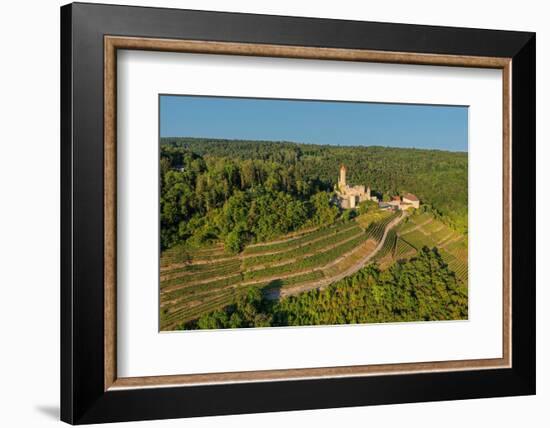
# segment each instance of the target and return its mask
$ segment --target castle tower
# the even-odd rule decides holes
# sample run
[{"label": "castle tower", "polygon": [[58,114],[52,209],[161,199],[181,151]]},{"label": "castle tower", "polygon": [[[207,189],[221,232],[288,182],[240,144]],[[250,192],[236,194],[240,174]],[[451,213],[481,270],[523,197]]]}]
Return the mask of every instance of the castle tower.
[{"label": "castle tower", "polygon": [[368,186],[366,192],[366,198],[367,200],[371,200],[371,191],[370,186]]},{"label": "castle tower", "polygon": [[347,169],[346,169],[345,165],[342,164],[340,167],[339,177],[338,184],[340,191],[342,191],[345,189],[346,185],[346,173]]}]

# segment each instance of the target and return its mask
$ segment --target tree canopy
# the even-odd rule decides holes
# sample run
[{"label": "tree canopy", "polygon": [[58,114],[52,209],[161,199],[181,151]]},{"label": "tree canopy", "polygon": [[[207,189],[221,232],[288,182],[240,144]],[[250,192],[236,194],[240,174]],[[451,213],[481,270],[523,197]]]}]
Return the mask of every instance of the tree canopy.
[{"label": "tree canopy", "polygon": [[449,270],[436,249],[423,248],[417,256],[409,260],[399,262],[383,272],[372,263],[351,276],[337,282],[322,290],[315,290],[282,299],[278,301],[265,298],[259,289],[251,287],[239,297],[236,303],[225,308],[201,316],[198,320],[182,326],[187,329],[206,328],[212,329],[253,327],[319,325],[365,323],[452,320],[467,319],[468,308],[467,285],[457,280],[454,273]]},{"label": "tree canopy", "polygon": [[368,185],[381,197],[408,192],[416,194],[427,208],[448,224],[461,232],[467,232],[467,153],[381,147],[352,147],[257,141],[199,139],[195,138],[162,138],[161,143],[160,163],[161,207],[161,245],[163,250],[181,242],[196,244],[219,240],[224,242],[229,251],[238,252],[245,243],[264,241],[309,225],[331,224],[341,213],[334,204],[332,193],[337,180],[338,166],[343,163],[348,167],[348,179],[350,183]]}]

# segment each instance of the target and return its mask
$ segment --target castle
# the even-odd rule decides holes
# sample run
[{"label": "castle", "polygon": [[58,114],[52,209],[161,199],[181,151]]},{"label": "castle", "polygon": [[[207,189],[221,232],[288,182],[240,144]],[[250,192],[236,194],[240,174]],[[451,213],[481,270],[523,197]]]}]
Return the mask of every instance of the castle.
[{"label": "castle", "polygon": [[369,200],[378,201],[377,196],[371,196],[371,190],[368,186],[366,190],[364,185],[349,186],[346,181],[346,176],[347,168],[342,163],[340,170],[336,192],[338,203],[344,209],[354,208],[361,202]]},{"label": "castle", "polygon": [[371,195],[371,190],[368,186],[365,190],[365,185],[359,185],[351,186],[346,183],[346,175],[347,169],[343,163],[340,167],[338,182],[337,186],[335,190],[338,205],[344,209],[352,209],[357,207],[362,201],[373,201],[378,202],[379,208],[383,209],[398,210],[404,210],[410,208],[419,208],[420,203],[418,198],[409,192],[402,197],[394,196],[390,202],[380,202],[376,195]]}]

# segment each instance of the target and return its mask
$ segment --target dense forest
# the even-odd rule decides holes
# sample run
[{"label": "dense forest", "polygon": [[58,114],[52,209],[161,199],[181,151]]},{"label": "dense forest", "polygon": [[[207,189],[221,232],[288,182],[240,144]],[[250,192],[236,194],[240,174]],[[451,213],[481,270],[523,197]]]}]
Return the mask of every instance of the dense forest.
[{"label": "dense forest", "polygon": [[161,217],[161,246],[163,250],[182,242],[192,246],[222,240],[228,251],[239,252],[247,243],[264,241],[304,227],[331,224],[342,214],[332,202],[332,193],[337,180],[338,166],[343,163],[347,166],[349,183],[369,185],[374,192],[384,199],[406,192],[416,193],[425,208],[460,233],[467,233],[467,153],[412,149],[300,144],[289,142],[222,140],[190,138],[162,138],[160,150]]},{"label": "dense forest", "polygon": [[225,308],[203,315],[197,320],[180,327],[187,329],[208,329],[283,326],[318,325],[365,323],[418,321],[454,320],[467,319],[467,285],[457,280],[435,249],[424,248],[417,256],[409,260],[396,263],[387,270],[381,271],[373,264],[367,266],[353,275],[331,285],[323,290],[314,290],[279,300],[271,300],[264,297],[258,288],[251,287],[237,299],[236,303]]}]

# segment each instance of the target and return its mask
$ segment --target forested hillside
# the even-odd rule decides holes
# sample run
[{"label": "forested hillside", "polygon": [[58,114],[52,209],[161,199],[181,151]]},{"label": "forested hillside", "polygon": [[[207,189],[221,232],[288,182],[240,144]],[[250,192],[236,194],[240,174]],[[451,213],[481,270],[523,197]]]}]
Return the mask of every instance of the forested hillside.
[{"label": "forested hillside", "polygon": [[210,329],[279,326],[321,325],[390,322],[456,320],[467,319],[468,308],[467,285],[457,280],[436,250],[424,248],[412,259],[395,263],[389,270],[381,271],[374,265],[369,265],[353,275],[333,284],[324,290],[314,290],[277,301],[266,299],[258,288],[251,288],[239,297],[234,304],[201,316],[197,321],[188,323],[182,327],[188,329]]},{"label": "forested hillside", "polygon": [[347,165],[349,183],[370,185],[373,192],[386,199],[395,194],[410,192],[417,195],[425,208],[433,212],[439,219],[459,232],[467,233],[467,154],[462,152],[374,147],[326,146],[280,142],[246,141],[185,138],[162,138],[161,143],[161,245],[163,250],[182,242],[194,245],[215,241],[223,241],[228,251],[239,252],[246,243],[262,242],[302,228],[332,224],[339,215],[338,209],[330,203],[332,191],[336,183],[339,164]]}]

